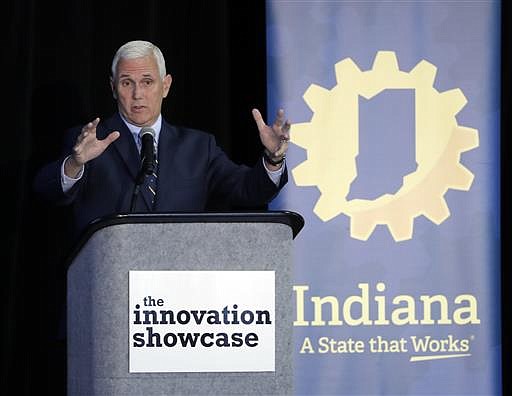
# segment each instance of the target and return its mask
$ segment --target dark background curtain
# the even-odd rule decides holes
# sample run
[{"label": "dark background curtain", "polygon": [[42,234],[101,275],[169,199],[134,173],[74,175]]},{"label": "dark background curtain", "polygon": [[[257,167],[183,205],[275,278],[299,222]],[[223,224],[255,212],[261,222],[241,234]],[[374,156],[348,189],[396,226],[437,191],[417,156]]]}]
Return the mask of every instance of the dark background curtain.
[{"label": "dark background curtain", "polygon": [[141,39],[152,41],[160,47],[166,58],[167,70],[174,77],[171,91],[163,106],[163,116],[172,123],[205,130],[214,134],[218,142],[235,162],[251,165],[260,158],[262,147],[250,110],[256,106],[264,115],[266,111],[265,1],[214,1],[210,0],[125,2],[121,1],[76,1],[58,2],[13,0],[7,3],[7,42],[1,60],[7,68],[3,81],[7,106],[4,121],[9,139],[3,143],[2,174],[5,208],[4,226],[3,271],[2,305],[6,312],[2,324],[2,394],[65,394],[65,369],[62,312],[65,295],[65,262],[71,248],[69,214],[66,208],[50,208],[32,196],[31,183],[36,168],[58,155],[64,129],[99,117],[106,118],[117,109],[108,85],[112,56],[119,46],[128,40]]},{"label": "dark background curtain", "polygon": [[[3,6],[4,43],[2,57],[4,69],[2,82],[3,106],[1,172],[3,207],[2,279],[1,392],[8,395],[65,394],[65,343],[62,338],[62,310],[65,297],[65,262],[71,249],[69,213],[66,208],[50,208],[32,196],[31,183],[36,169],[57,155],[65,129],[99,117],[106,118],[116,109],[108,83],[111,60],[116,49],[127,40],[140,39],[152,41],[160,47],[166,57],[168,71],[174,77],[170,95],[164,102],[162,115],[172,123],[205,130],[214,134],[220,144],[235,162],[251,165],[260,157],[261,146],[251,113],[251,108],[256,107],[266,114],[266,89],[265,4],[263,0],[239,1],[208,0],[127,2],[123,1],[71,0],[64,2],[25,0],[8,0]],[[508,89],[510,85],[507,35],[508,5],[503,3],[502,139],[503,181],[508,179],[507,155],[510,105]],[[503,250],[503,319],[509,311],[505,300],[508,295],[508,250]],[[508,368],[509,324],[503,326],[504,364]],[[508,234],[506,219],[510,214],[505,196],[502,211],[504,239]],[[278,109],[267,109],[272,113]]]}]

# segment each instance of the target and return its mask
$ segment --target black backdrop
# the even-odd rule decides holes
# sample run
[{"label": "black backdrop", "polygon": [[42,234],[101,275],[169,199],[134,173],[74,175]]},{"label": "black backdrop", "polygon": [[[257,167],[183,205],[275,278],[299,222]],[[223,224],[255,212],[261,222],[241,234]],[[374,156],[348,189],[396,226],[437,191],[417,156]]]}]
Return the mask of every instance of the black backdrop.
[{"label": "black backdrop", "polygon": [[253,106],[266,113],[265,1],[217,1],[207,0],[177,1],[113,2],[92,0],[59,2],[14,0],[7,3],[8,39],[2,61],[7,68],[3,81],[6,90],[4,123],[10,130],[9,146],[3,145],[1,169],[8,209],[3,218],[5,253],[3,277],[8,279],[2,291],[2,306],[6,312],[2,321],[2,394],[44,394],[47,388],[52,395],[65,393],[64,341],[59,338],[61,309],[65,296],[65,272],[63,266],[70,249],[68,209],[49,208],[32,196],[31,183],[36,168],[57,155],[64,129],[98,117],[105,118],[115,110],[108,81],[112,56],[121,44],[132,39],[146,39],[158,45],[166,57],[167,68],[173,79],[170,95],[164,102],[163,115],[172,123],[210,131],[234,161],[251,165],[258,159],[262,148],[251,112]]},{"label": "black backdrop", "polygon": [[[155,42],[163,51],[173,80],[170,96],[164,101],[163,115],[173,123],[206,130],[216,135],[218,142],[236,162],[252,165],[262,152],[250,108],[257,107],[266,115],[265,4],[263,0],[240,1],[216,0],[161,1],[151,0],[135,3],[123,1],[73,0],[58,2],[27,0],[9,0],[3,3],[3,38],[7,38],[2,56],[3,135],[1,173],[4,208],[2,216],[2,276],[1,393],[10,395],[65,394],[65,350],[63,340],[59,338],[60,312],[65,296],[65,273],[63,265],[71,249],[68,211],[62,208],[49,208],[33,196],[30,185],[36,168],[56,155],[65,129],[98,117],[106,117],[116,109],[108,84],[109,69],[113,53],[124,42],[135,39],[144,39]],[[506,50],[508,7],[503,3],[502,82],[502,180],[508,179],[507,156],[510,102],[508,93],[510,64]],[[503,250],[503,318],[510,312],[505,300],[508,295],[508,250]],[[503,324],[504,363],[508,366],[509,324]],[[509,212],[505,196],[502,211],[504,239],[508,234],[507,223]]]}]

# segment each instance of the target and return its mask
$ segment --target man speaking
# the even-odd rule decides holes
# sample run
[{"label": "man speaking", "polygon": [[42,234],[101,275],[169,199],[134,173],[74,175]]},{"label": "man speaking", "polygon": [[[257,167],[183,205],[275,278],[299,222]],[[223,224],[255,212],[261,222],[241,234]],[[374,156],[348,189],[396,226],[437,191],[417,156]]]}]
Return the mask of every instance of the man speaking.
[{"label": "man speaking", "polygon": [[116,213],[131,212],[198,212],[206,210],[212,201],[240,207],[260,206],[270,202],[287,181],[285,154],[288,146],[290,123],[285,119],[283,110],[279,110],[275,122],[267,126],[257,108],[252,111],[264,149],[262,157],[252,168],[232,162],[217,145],[213,136],[205,132],[171,125],[161,117],[161,105],[171,88],[172,78],[166,71],[164,58],[158,47],[148,41],[130,41],[119,48],[112,61],[110,82],[113,95],[118,105],[118,112],[106,120],[94,119],[82,127],[73,128],[66,135],[66,143],[61,157],[40,169],[35,179],[35,191],[54,204],[72,204],[76,231],[80,234],[92,220]]}]

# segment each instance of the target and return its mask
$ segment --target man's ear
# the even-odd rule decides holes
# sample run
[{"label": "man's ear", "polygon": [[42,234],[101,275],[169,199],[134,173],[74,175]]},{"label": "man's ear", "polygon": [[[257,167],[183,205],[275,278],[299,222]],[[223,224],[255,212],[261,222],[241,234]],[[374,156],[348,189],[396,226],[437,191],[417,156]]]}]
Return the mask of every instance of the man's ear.
[{"label": "man's ear", "polygon": [[112,90],[112,94],[114,99],[117,100],[117,95],[116,90],[113,79],[114,78],[110,77],[110,81],[109,79],[111,90]]},{"label": "man's ear", "polygon": [[168,74],[164,77],[163,82],[163,96],[164,98],[167,97],[168,93],[169,93],[172,82],[172,76],[169,74]]}]

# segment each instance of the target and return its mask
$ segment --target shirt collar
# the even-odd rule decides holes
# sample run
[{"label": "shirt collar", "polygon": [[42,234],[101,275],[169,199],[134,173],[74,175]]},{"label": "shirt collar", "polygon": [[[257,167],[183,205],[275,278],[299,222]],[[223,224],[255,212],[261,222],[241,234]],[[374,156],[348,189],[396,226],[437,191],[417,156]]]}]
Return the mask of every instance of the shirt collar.
[{"label": "shirt collar", "polygon": [[[127,121],[122,114],[120,114],[121,118],[128,128],[132,134],[134,138],[137,145],[138,147],[139,145],[139,133],[142,128],[142,127],[134,125]],[[157,148],[162,122],[162,120],[161,113],[154,124],[150,126],[155,132],[154,140],[155,144],[155,148]]]}]

